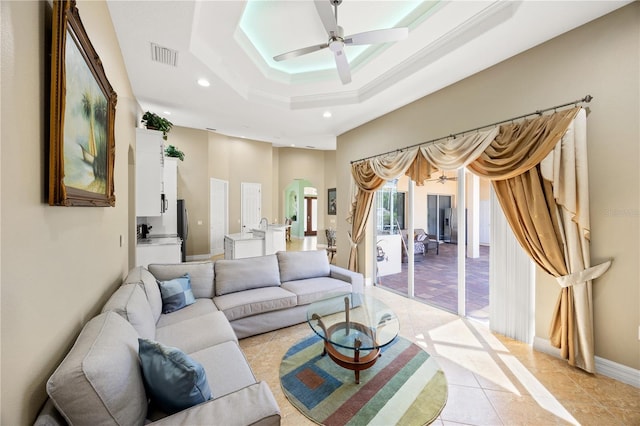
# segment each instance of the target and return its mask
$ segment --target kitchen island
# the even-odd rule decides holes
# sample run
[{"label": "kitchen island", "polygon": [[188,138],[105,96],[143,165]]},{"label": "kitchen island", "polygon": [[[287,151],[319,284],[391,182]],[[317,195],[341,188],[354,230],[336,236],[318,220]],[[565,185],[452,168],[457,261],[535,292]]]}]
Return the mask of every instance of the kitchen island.
[{"label": "kitchen island", "polygon": [[225,240],[224,244],[225,250],[225,259],[237,259],[249,257],[262,256],[275,253],[279,251],[286,251],[285,230],[290,225],[278,224],[270,224],[265,228],[260,229],[256,228],[248,232],[225,235]]}]

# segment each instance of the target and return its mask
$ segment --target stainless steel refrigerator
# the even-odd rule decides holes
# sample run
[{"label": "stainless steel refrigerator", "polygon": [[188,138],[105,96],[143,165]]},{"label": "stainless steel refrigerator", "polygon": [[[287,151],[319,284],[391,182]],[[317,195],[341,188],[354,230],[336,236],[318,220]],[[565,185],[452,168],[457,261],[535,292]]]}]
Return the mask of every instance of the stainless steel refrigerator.
[{"label": "stainless steel refrigerator", "polygon": [[[448,208],[444,210],[444,241],[452,243],[457,244],[458,240],[458,227],[457,208]],[[467,219],[467,211],[465,208],[465,223]],[[465,245],[467,241],[466,234],[465,235]]]},{"label": "stainless steel refrigerator", "polygon": [[181,256],[182,262],[186,262],[186,245],[189,231],[188,220],[188,213],[184,199],[177,199],[177,232],[178,236],[182,239],[181,252]]}]

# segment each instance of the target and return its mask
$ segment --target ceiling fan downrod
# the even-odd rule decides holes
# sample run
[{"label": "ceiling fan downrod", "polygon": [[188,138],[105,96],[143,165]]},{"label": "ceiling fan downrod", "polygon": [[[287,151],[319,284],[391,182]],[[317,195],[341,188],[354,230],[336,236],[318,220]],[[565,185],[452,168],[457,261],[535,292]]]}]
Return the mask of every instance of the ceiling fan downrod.
[{"label": "ceiling fan downrod", "polygon": [[329,0],[332,5],[334,6],[334,10],[336,23],[338,22],[338,7],[342,2],[344,0]]}]

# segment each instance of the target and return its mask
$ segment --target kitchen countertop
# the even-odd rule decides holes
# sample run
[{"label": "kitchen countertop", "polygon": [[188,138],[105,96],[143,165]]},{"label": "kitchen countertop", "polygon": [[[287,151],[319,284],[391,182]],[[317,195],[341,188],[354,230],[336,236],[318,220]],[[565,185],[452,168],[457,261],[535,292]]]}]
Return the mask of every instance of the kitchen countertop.
[{"label": "kitchen countertop", "polygon": [[235,241],[248,240],[263,240],[265,236],[257,236],[250,232],[244,232],[246,233],[242,233],[228,234],[224,236]]},{"label": "kitchen countertop", "polygon": [[150,235],[144,239],[137,239],[137,245],[141,246],[152,245],[170,245],[181,244],[182,242],[181,238],[176,235]]}]

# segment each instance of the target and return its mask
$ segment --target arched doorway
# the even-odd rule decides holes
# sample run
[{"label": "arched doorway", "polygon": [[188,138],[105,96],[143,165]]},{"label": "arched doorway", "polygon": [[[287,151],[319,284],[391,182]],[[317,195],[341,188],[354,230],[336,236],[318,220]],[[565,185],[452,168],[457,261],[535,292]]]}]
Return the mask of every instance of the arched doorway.
[{"label": "arched doorway", "polygon": [[291,238],[304,238],[305,235],[317,235],[317,189],[312,183],[305,179],[296,179],[286,187],[284,199],[285,203],[284,210],[286,218],[292,220],[291,231]]}]

